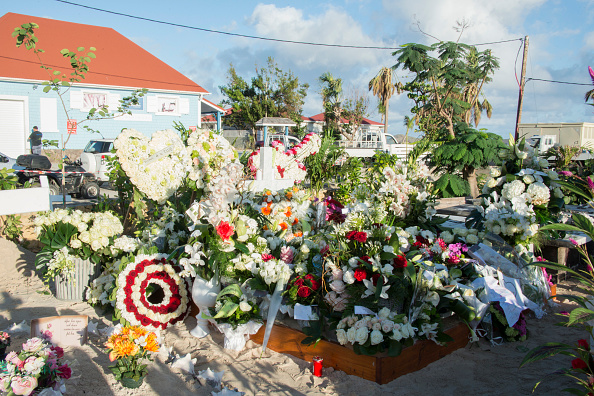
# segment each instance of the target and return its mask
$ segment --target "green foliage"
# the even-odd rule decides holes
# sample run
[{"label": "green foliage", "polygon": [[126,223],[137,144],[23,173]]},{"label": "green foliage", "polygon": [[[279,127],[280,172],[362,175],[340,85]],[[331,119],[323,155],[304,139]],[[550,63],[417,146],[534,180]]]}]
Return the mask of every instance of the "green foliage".
[{"label": "green foliage", "polygon": [[434,186],[436,193],[445,198],[458,197],[462,197],[466,196],[470,194],[470,188],[468,182],[460,177],[459,175],[447,173],[443,173],[435,183]]},{"label": "green foliage", "polygon": [[0,168],[0,190],[12,190],[17,188],[18,184],[18,177],[14,174],[14,170],[5,168]]},{"label": "green foliage", "polygon": [[334,144],[334,139],[329,132],[322,137],[320,149],[317,153],[306,158],[304,161],[307,171],[306,181],[308,181],[312,190],[317,196],[323,190],[326,182],[336,177],[339,171],[339,167],[335,165],[339,159],[345,155],[344,150]]},{"label": "green foliage", "polygon": [[[463,43],[447,42],[440,42],[429,46],[413,43],[406,44],[392,54],[397,57],[397,62],[392,68],[415,74],[414,79],[402,86],[402,91],[406,92],[409,99],[413,100],[414,105],[411,111],[417,118],[420,127],[429,137],[434,138],[445,131],[453,138],[454,134],[453,126],[456,122],[463,122],[470,123],[471,119],[475,119],[475,125],[480,117],[476,114],[486,110],[489,117],[492,110],[488,102],[477,103],[481,93],[483,85],[491,80],[490,76],[499,67],[498,60],[492,55],[490,50],[478,52],[475,47]],[[431,52],[436,52],[438,56],[432,56]]]},{"label": "green foliage", "polygon": [[4,236],[7,239],[12,241],[16,243],[20,242],[23,238],[23,234],[21,216],[17,215],[8,215],[4,216],[0,216],[0,234]]},{"label": "green foliage", "polygon": [[244,78],[238,75],[232,63],[228,70],[228,81],[226,86],[220,86],[221,91],[225,98],[221,103],[231,106],[233,110],[231,114],[225,117],[227,123],[240,129],[246,128],[251,129],[255,134],[257,121],[264,117],[284,117],[289,118],[296,122],[300,122],[302,109],[309,85],[305,83],[300,85],[298,77],[295,77],[291,71],[285,72],[280,69],[272,57],[268,57],[268,68],[256,68],[256,75],[249,84]]}]

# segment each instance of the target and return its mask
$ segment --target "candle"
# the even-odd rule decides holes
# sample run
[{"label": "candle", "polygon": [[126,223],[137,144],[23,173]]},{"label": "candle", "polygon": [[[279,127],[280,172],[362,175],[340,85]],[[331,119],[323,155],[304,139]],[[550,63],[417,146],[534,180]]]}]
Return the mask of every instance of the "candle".
[{"label": "candle", "polygon": [[313,374],[318,377],[321,377],[322,375],[323,362],[323,358],[316,356],[317,357],[313,357]]}]

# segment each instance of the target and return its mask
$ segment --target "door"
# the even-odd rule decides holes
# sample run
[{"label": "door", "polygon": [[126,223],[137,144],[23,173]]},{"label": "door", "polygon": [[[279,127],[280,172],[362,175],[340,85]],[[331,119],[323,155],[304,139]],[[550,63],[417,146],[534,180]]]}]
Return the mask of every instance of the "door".
[{"label": "door", "polygon": [[15,158],[28,152],[27,136],[28,124],[28,103],[26,97],[22,97],[0,96],[0,124],[0,152]]}]

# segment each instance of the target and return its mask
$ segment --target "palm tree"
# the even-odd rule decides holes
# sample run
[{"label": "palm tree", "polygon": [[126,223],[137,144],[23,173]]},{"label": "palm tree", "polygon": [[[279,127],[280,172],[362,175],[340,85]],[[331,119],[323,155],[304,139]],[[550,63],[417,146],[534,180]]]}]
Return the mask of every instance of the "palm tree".
[{"label": "palm tree", "polygon": [[342,115],[342,78],[335,78],[330,72],[326,72],[319,77],[319,81],[322,87],[321,92],[325,116],[326,125],[328,129],[332,129],[340,132],[341,128],[340,127]]},{"label": "palm tree", "polygon": [[380,103],[384,108],[384,133],[388,133],[388,120],[389,100],[393,94],[396,88],[392,81],[392,68],[382,67],[378,73],[369,83],[369,90],[372,91],[374,96],[377,96]]},{"label": "palm tree", "polygon": [[[585,97],[585,102],[587,102],[591,100],[594,100],[594,89],[593,89],[586,92]],[[589,73],[593,83],[594,85],[594,70],[591,68],[593,67],[588,66]],[[589,105],[593,105],[594,107],[594,103]]]}]

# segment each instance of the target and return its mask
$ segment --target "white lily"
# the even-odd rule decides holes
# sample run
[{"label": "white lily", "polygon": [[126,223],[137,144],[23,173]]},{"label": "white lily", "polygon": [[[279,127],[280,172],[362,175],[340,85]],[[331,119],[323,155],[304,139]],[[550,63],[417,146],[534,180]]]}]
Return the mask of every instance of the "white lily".
[{"label": "white lily", "polygon": [[[369,296],[375,295],[376,291],[376,286],[374,285],[372,280],[364,279],[363,282],[367,289],[363,295],[362,294],[362,298],[365,298]],[[380,298],[386,299],[388,298],[387,291],[390,287],[390,285],[385,285],[387,286],[383,286],[381,291]],[[384,276],[384,282],[388,281],[387,280]]]}]

